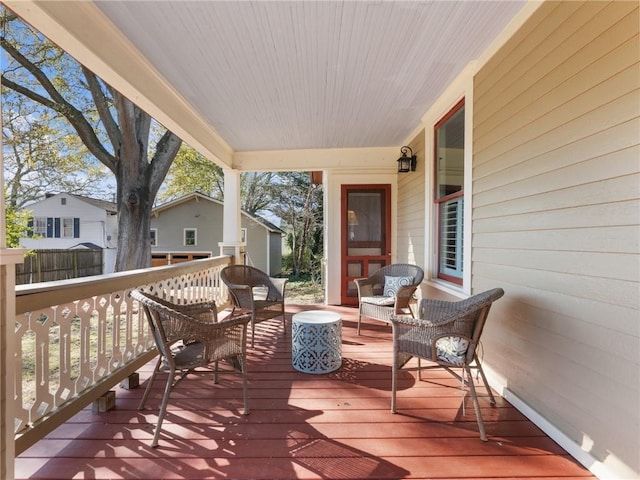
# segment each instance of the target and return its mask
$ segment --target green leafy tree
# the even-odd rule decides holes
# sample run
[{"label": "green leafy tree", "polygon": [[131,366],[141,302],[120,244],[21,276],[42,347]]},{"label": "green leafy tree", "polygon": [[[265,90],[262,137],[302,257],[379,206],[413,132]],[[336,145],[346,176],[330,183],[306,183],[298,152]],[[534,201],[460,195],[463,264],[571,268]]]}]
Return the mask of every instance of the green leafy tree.
[{"label": "green leafy tree", "polygon": [[[322,187],[312,183],[309,174],[305,172],[242,172],[241,177],[241,204],[244,211],[253,215],[275,216],[282,220],[281,228],[287,232],[287,241],[292,253],[284,265],[290,269],[295,277],[319,277],[322,262],[323,240]],[[165,202],[197,191],[223,201],[224,187],[224,171],[187,146],[183,145],[170,170],[159,198]]]},{"label": "green leafy tree", "polygon": [[183,144],[177,154],[170,168],[158,197],[162,203],[191,193],[198,192],[219,200],[223,200],[224,188],[223,170],[187,144]]},{"label": "green leafy tree", "polygon": [[[161,202],[165,202],[196,192],[204,194],[221,201],[224,201],[224,172],[221,168],[204,157],[187,144],[182,146],[170,168],[158,197]],[[246,212],[253,215],[258,214],[262,211],[267,210],[272,201],[275,173],[269,172],[243,172],[240,177],[241,185],[241,208]]]},{"label": "green leafy tree", "polygon": [[258,215],[262,212],[271,210],[274,199],[277,174],[273,172],[243,172],[241,175],[241,200],[243,210],[252,215]]},{"label": "green leafy tree", "polygon": [[[5,226],[6,244],[8,248],[16,248],[20,247],[20,238],[23,237],[28,230],[28,221],[30,214],[30,212],[26,210],[20,210],[13,205],[6,203],[5,206]],[[7,198],[7,189],[5,186],[4,193]]]},{"label": "green leafy tree", "polygon": [[278,195],[271,211],[283,221],[282,227],[287,233],[287,242],[291,250],[290,266],[294,277],[318,276],[322,265],[323,247],[323,218],[322,187],[312,183],[308,172],[287,172],[279,174]]},{"label": "green leafy tree", "polygon": [[0,11],[0,46],[6,53],[7,63],[2,76],[2,85],[50,109],[69,123],[91,154],[115,175],[118,212],[118,249],[115,268],[119,271],[151,266],[150,215],[156,195],[182,142],[176,135],[166,129],[157,139],[152,134],[153,119],[133,103],[27,25],[6,9]]},{"label": "green leafy tree", "polygon": [[[2,87],[2,110],[4,173],[7,204],[12,207],[21,207],[43,197],[44,193],[53,193],[64,192],[96,196],[96,192],[103,190],[108,174],[105,167],[90,156],[75,132],[70,132],[68,126],[63,124],[63,120],[54,116],[51,111],[8,89]],[[112,192],[106,191],[102,199],[112,199]]]}]

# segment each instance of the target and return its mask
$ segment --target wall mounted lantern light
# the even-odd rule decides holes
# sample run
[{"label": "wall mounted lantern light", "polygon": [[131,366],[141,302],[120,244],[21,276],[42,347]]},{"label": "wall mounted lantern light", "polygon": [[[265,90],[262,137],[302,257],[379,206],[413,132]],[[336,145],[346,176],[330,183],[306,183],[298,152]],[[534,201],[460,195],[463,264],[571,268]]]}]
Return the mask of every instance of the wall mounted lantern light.
[{"label": "wall mounted lantern light", "polygon": [[[407,146],[401,147],[401,152],[402,156],[397,160],[398,166],[398,173],[404,173],[416,170],[417,157],[413,153],[412,149]],[[408,152],[410,152],[410,156],[406,156]]]}]

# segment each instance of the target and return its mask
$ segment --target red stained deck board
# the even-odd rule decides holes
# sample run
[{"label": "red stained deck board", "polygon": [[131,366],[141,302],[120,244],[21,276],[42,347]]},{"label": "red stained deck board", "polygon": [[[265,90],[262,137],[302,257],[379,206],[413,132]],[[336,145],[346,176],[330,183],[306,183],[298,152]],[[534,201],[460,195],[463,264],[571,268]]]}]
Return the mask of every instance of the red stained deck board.
[{"label": "red stained deck board", "polygon": [[[343,368],[328,375],[309,375],[298,372],[291,367],[290,321],[285,334],[281,321],[266,322],[258,326],[255,348],[249,350],[249,391],[251,415],[241,416],[241,383],[237,376],[225,374],[215,386],[209,373],[196,373],[177,385],[172,394],[158,449],[149,448],[166,377],[159,377],[144,411],[136,410],[154,362],[140,370],[142,388],[127,391],[117,387],[116,409],[99,415],[86,408],[19,457],[16,462],[16,479],[157,479],[222,478],[245,479],[417,479],[436,478],[467,479],[494,478],[575,480],[594,477],[501,397],[493,407],[481,390],[480,402],[490,442],[480,442],[474,410],[468,394],[464,395],[457,380],[442,370],[425,371],[420,382],[414,372],[403,373],[398,385],[398,414],[390,414],[391,332],[387,326],[365,321],[361,337],[355,334],[357,310],[340,308],[343,318]],[[305,307],[286,307],[292,313]]]}]

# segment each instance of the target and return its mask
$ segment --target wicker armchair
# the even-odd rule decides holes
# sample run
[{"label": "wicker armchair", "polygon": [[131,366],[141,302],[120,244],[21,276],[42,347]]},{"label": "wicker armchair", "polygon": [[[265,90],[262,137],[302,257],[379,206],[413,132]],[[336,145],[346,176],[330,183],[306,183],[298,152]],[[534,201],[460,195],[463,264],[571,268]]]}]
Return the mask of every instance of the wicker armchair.
[{"label": "wicker armchair", "polygon": [[369,277],[355,280],[359,299],[359,313],[357,330],[358,336],[360,332],[361,320],[363,316],[389,323],[392,315],[413,314],[410,308],[410,302],[415,291],[422,281],[424,276],[423,270],[419,266],[408,264],[392,264],[381,268]]},{"label": "wicker armchair", "polygon": [[[436,363],[423,368],[443,368],[460,380],[468,385],[472,397],[481,439],[485,442],[487,439],[472,376],[471,369],[478,370],[493,406],[495,401],[483,371],[476,350],[492,303],[502,297],[505,292],[500,288],[495,288],[460,301],[454,302],[426,299],[421,300],[417,318],[395,315],[391,317],[393,329],[393,354],[391,411],[396,414],[396,386],[398,371],[413,357],[418,357],[418,379],[421,379],[420,373],[421,369],[420,358]],[[462,376],[453,371],[452,368],[462,368]]]},{"label": "wicker armchair", "polygon": [[[217,383],[219,360],[230,359],[243,379],[243,395],[244,407],[243,414],[249,414],[247,389],[246,348],[246,330],[251,317],[248,311],[217,322],[217,312],[215,303],[210,302],[186,305],[177,305],[149,294],[134,289],[130,294],[144,309],[159,352],[159,357],[140,403],[139,410],[144,408],[157,374],[162,368],[169,371],[153,440],[152,447],[157,447],[162,424],[172,387],[195,368],[213,365],[214,383]],[[177,374],[181,375],[176,379]]]},{"label": "wicker armchair", "polygon": [[286,334],[286,322],[284,304],[287,279],[270,277],[259,269],[244,265],[232,265],[224,268],[221,272],[221,279],[228,288],[233,305],[248,310],[252,312],[251,323],[252,328],[251,339],[251,346],[254,346],[255,325],[266,320],[281,316],[284,324]]}]

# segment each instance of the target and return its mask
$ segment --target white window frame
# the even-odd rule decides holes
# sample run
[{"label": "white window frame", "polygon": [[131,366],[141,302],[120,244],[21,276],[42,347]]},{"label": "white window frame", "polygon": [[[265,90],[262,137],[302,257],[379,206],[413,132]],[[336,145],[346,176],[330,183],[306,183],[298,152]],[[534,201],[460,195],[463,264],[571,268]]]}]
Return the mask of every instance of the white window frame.
[{"label": "white window frame", "polygon": [[150,245],[153,247],[158,246],[158,229],[156,228],[150,228]]},{"label": "white window frame", "polygon": [[43,238],[47,238],[47,217],[34,217],[33,222],[33,232],[32,232],[34,236],[38,236]]},{"label": "white window frame", "polygon": [[[454,294],[458,293],[465,295],[471,294],[472,263],[472,210],[473,186],[472,163],[473,141],[473,79],[477,69],[477,64],[473,62],[467,66],[438,99],[422,119],[425,126],[425,149],[430,167],[427,174],[425,194],[425,203],[430,207],[425,210],[425,249],[429,252],[428,263],[429,281],[435,286],[441,287]],[[433,175],[434,155],[434,129],[436,124],[454,107],[463,99],[465,100],[465,142],[464,165],[464,194],[465,200],[463,210],[463,280],[462,285],[454,284],[437,278],[438,268],[438,206],[434,201],[435,180]]]},{"label": "white window frame", "polygon": [[[464,219],[464,200],[467,194],[464,190],[467,174],[466,167],[463,167],[464,182],[460,186],[460,190],[452,192],[441,192],[439,183],[441,162],[447,160],[439,156],[433,159],[434,175],[434,202],[436,206],[435,218],[437,235],[435,243],[435,255],[437,260],[435,264],[435,275],[438,279],[462,287],[464,280],[464,240],[466,233]],[[462,110],[465,114],[463,121],[465,130],[465,141],[467,125],[466,110],[466,99],[462,98],[435,123],[433,130],[434,151],[448,147],[439,145],[436,132]],[[466,155],[468,145],[464,142],[464,155]],[[450,213],[444,218],[445,212]],[[446,165],[450,167],[448,160]]]},{"label": "white window frame", "polygon": [[[60,228],[60,238],[74,238],[74,217],[62,217],[60,223],[61,223]],[[69,233],[70,228],[70,235]]]},{"label": "white window frame", "polygon": [[[183,231],[183,245],[186,246],[197,246],[197,228],[196,228],[190,227],[192,228],[184,228]],[[187,240],[187,232],[190,232],[193,231],[193,243],[188,243]]]}]

